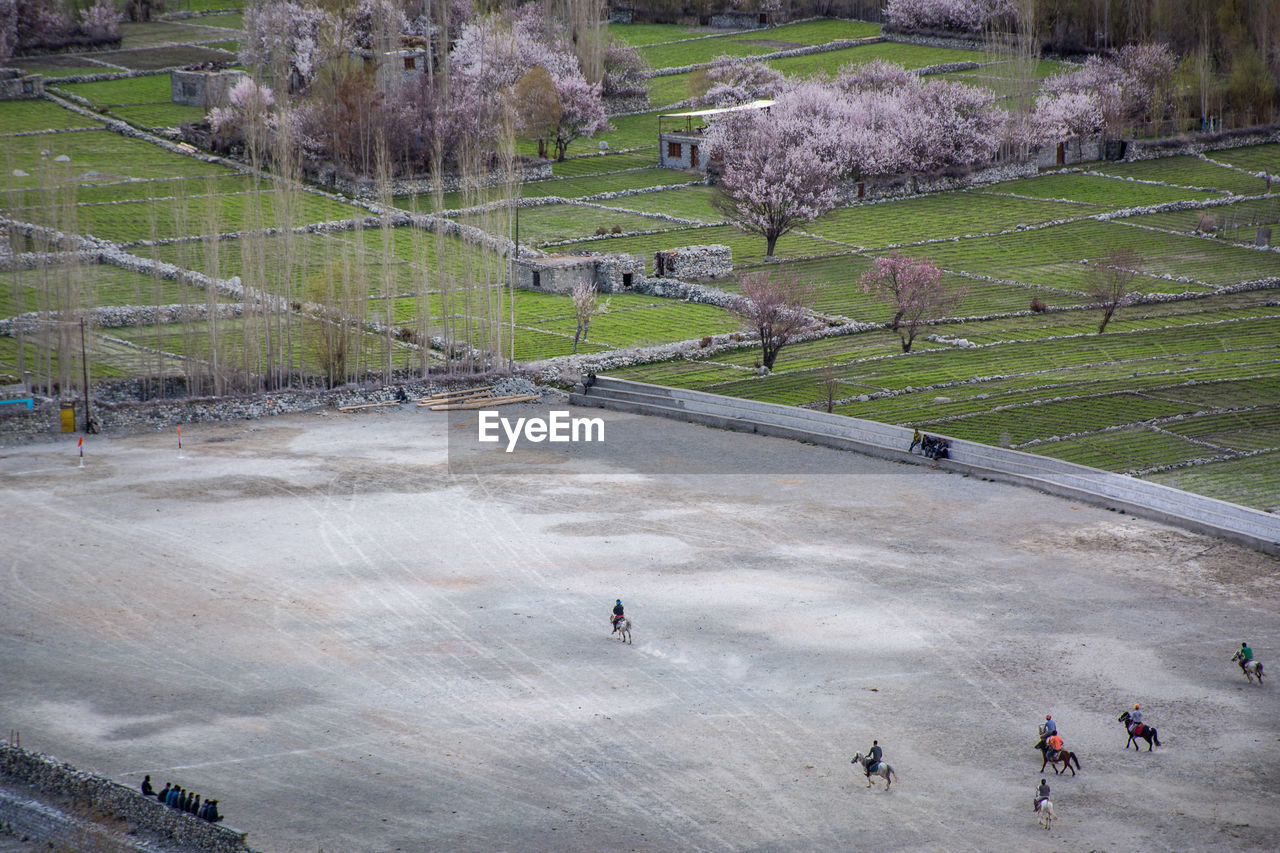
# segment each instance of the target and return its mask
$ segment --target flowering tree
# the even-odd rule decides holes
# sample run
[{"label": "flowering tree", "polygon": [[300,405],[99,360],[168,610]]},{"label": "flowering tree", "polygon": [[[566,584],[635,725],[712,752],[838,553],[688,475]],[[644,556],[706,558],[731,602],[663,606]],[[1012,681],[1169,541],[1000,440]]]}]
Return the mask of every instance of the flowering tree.
[{"label": "flowering tree", "polygon": [[838,163],[814,155],[814,149],[825,144],[812,139],[813,128],[794,116],[780,116],[759,111],[749,114],[737,114],[714,125],[709,133],[709,141],[713,156],[722,156],[723,166],[714,201],[717,208],[738,228],[764,237],[767,244],[766,255],[773,256],[778,238],[799,224],[812,220],[834,208],[840,199],[835,186],[840,173]]},{"label": "flowering tree", "polygon": [[1050,141],[1060,141],[1065,130],[1074,136],[1103,131],[1117,138],[1126,126],[1136,122],[1161,119],[1173,109],[1171,80],[1177,64],[1176,58],[1166,45],[1130,45],[1106,57],[1090,56],[1080,69],[1060,73],[1045,80],[1035,106],[1034,124],[1048,133]]},{"label": "flowering tree", "polygon": [[96,4],[81,11],[81,29],[95,41],[111,41],[121,38],[121,27],[122,15],[109,0],[97,0]]},{"label": "flowering tree", "polygon": [[884,14],[892,24],[905,29],[948,29],[969,32],[979,32],[988,24],[1003,18],[1011,18],[1017,12],[1015,0],[889,0]]},{"label": "flowering tree", "polygon": [[650,69],[648,64],[635,48],[623,42],[611,39],[603,54],[603,66],[602,93],[606,96],[630,96],[647,94],[647,80]]},{"label": "flowering tree", "polygon": [[760,61],[743,62],[730,56],[721,56],[717,61],[721,63],[705,72],[706,92],[692,99],[693,105],[699,108],[718,108],[737,105],[759,99],[773,98],[784,85],[785,79],[781,73]]},{"label": "flowering tree", "polygon": [[1141,270],[1143,263],[1141,256],[1130,247],[1110,248],[1105,258],[1090,264],[1085,276],[1085,292],[1098,302],[1103,314],[1098,330],[1101,335],[1118,309],[1133,303],[1140,295],[1129,291],[1129,286]]},{"label": "flowering tree", "polygon": [[860,279],[863,291],[873,293],[877,298],[890,303],[895,312],[889,327],[899,335],[903,353],[910,352],[915,338],[921,328],[957,306],[965,294],[965,290],[948,288],[942,281],[941,274],[932,261],[901,256],[896,249],[890,256],[876,258],[873,266]]},{"label": "flowering tree", "polygon": [[[282,76],[295,74],[304,87],[311,82],[318,69],[336,57],[336,52],[343,47],[346,37],[339,20],[317,6],[307,2],[260,0],[243,11],[244,35],[240,42],[239,56],[242,64],[254,74],[263,72]],[[284,81],[276,80],[276,85],[281,86]]]},{"label": "flowering tree", "polygon": [[554,144],[557,161],[565,160],[567,148],[573,140],[594,135],[612,129],[603,109],[600,84],[589,84],[580,73],[571,73],[557,78],[555,88],[561,109],[561,114],[555,130]]},{"label": "flowering tree", "polygon": [[761,364],[771,371],[780,351],[796,337],[815,325],[809,311],[817,292],[793,275],[773,278],[771,270],[744,274],[741,284],[742,299],[732,309],[759,337],[762,350]]},{"label": "flowering tree", "polygon": [[264,134],[274,128],[275,120],[272,110],[275,104],[274,94],[269,87],[257,83],[251,78],[244,76],[228,94],[228,107],[215,107],[209,113],[207,119],[215,136],[223,146],[237,145],[249,143],[260,144],[265,141]]}]

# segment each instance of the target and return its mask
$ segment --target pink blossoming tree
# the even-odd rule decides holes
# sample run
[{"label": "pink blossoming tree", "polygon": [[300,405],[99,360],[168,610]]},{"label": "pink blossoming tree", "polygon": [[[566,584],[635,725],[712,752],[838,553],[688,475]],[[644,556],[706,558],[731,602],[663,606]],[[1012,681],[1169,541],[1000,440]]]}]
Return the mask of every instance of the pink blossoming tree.
[{"label": "pink blossoming tree", "polygon": [[876,258],[873,266],[860,279],[863,290],[890,304],[895,311],[889,327],[899,335],[903,353],[909,352],[918,333],[923,326],[942,317],[960,303],[965,295],[965,290],[946,287],[942,280],[941,273],[931,260],[905,257],[895,250],[890,256]]},{"label": "pink blossoming tree", "polygon": [[775,278],[770,270],[745,274],[740,285],[743,298],[732,309],[759,338],[762,350],[761,364],[764,368],[771,370],[781,350],[799,335],[812,328],[816,324],[809,311],[816,295],[815,289],[794,276],[782,276]]}]

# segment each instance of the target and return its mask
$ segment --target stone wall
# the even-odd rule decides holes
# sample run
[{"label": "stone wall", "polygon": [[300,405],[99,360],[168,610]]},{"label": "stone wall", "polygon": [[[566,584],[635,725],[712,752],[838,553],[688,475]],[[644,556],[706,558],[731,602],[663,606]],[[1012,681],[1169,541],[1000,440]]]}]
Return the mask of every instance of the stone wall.
[{"label": "stone wall", "polygon": [[732,255],[730,247],[719,244],[682,247],[678,249],[657,251],[654,255],[654,276],[661,278],[666,277],[699,280],[722,278],[732,275]]},{"label": "stone wall", "polygon": [[726,11],[711,16],[710,26],[714,28],[733,29],[755,29],[767,26],[769,17],[768,13],[736,12]]},{"label": "stone wall", "polygon": [[635,94],[609,95],[603,96],[602,101],[606,116],[613,117],[649,111],[651,105],[647,90],[646,92]]},{"label": "stone wall", "polygon": [[1034,177],[1038,171],[1035,163],[1007,163],[965,173],[952,175],[894,176],[877,177],[861,181],[844,181],[837,189],[843,206],[860,202],[886,200],[914,195],[961,189],[1025,177]]},{"label": "stone wall", "polygon": [[[372,180],[351,180],[328,172],[307,177],[341,193],[361,199],[375,199],[378,191]],[[438,178],[444,192],[456,192],[467,186],[489,187],[504,183],[507,177],[500,173],[490,173],[478,179],[474,177],[464,179],[451,175],[444,175]],[[436,179],[430,177],[416,178],[398,179],[392,182],[392,194],[396,196],[434,192]],[[548,179],[554,177],[550,162],[530,164],[523,166],[523,181],[529,181]]]},{"label": "stone wall", "polygon": [[43,796],[69,801],[109,820],[126,822],[137,835],[154,838],[162,843],[181,845],[183,849],[203,853],[253,853],[246,843],[246,833],[223,824],[214,824],[165,806],[155,799],[143,796],[140,791],[101,776],[78,769],[55,758],[5,744],[0,746],[0,775],[8,782],[26,785]]}]

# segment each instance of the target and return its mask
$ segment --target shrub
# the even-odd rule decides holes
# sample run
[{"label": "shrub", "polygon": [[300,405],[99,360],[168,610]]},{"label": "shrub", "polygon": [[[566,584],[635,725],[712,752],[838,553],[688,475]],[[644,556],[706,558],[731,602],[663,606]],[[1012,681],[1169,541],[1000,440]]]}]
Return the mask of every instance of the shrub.
[{"label": "shrub", "polygon": [[1037,313],[1044,313],[1047,309],[1047,305],[1037,296],[1032,298],[1030,305],[1030,311]]},{"label": "shrub", "polygon": [[595,235],[600,236],[605,235],[608,233],[607,229],[603,226],[599,226],[595,231]]},{"label": "shrub", "polygon": [[623,230],[620,225],[615,224],[612,228],[611,231],[612,234],[621,234]]},{"label": "shrub", "polygon": [[700,343],[700,347],[705,348],[709,347],[713,341],[713,336],[708,335],[701,338]]}]

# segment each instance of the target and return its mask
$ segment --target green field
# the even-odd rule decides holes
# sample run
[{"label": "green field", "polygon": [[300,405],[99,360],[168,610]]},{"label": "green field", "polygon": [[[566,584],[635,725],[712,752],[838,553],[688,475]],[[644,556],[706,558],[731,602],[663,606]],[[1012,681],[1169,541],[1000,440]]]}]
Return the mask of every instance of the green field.
[{"label": "green field", "polygon": [[[630,253],[651,265],[654,251],[714,243],[731,247],[736,275],[709,284],[733,293],[743,272],[766,271],[808,282],[829,336],[787,346],[770,375],[759,375],[760,350],[749,343],[721,351],[696,346],[700,338],[739,330],[741,321],[719,308],[638,294],[603,294],[580,355],[690,340],[690,358],[619,368],[613,375],[791,405],[823,407],[827,380],[836,381],[835,412],[1061,458],[1259,507],[1280,509],[1280,253],[1251,246],[1259,228],[1280,229],[1280,190],[1258,173],[1280,174],[1280,144],[1129,163],[1092,163],[974,189],[850,205],[794,229],[766,259],[764,239],[727,226],[700,174],[657,168],[657,119],[662,105],[685,99],[690,73],[651,79],[652,111],[612,119],[615,129],[595,140],[577,140],[549,180],[523,182],[522,198],[568,200],[519,209],[520,242],[558,253]],[[346,288],[344,310],[361,322],[438,334],[447,323],[460,340],[532,361],[567,356],[577,324],[569,297],[506,289],[506,259],[493,251],[408,227],[243,238],[228,232],[276,223],[274,182],[118,135],[49,101],[0,103],[0,135],[5,135],[0,205],[7,216],[120,242],[136,254],[261,288],[285,306],[269,322],[289,331],[297,369],[319,372],[316,332],[323,325],[304,304]],[[93,330],[89,342],[93,375],[100,378],[180,373],[218,352],[221,363],[251,371],[271,342],[262,317]],[[33,269],[0,273],[0,317],[33,311],[145,304],[206,305],[211,295],[190,284],[104,264],[42,262]],[[610,32],[639,46],[656,66],[682,65],[876,34],[878,25],[824,20],[730,34],[661,24],[610,25]],[[946,287],[965,290],[964,299],[903,353],[888,304],[863,289],[860,278],[879,256],[894,250],[936,262]],[[234,13],[128,29],[126,50],[92,55],[103,63],[151,68],[207,49],[166,45],[227,39],[243,21]],[[147,127],[172,126],[201,112],[170,103],[168,74],[65,86],[107,114]],[[990,53],[885,42],[771,62],[789,75],[834,74],[846,63],[885,59],[915,68],[957,60],[990,61]],[[1103,335],[1084,291],[1087,275],[1111,247],[1137,251],[1143,266],[1129,287],[1148,299],[1120,309]],[[422,351],[366,329],[352,342],[353,359],[371,371],[391,362],[407,369],[421,366]],[[456,220],[508,239],[515,234],[513,207],[463,214],[458,208],[504,197],[498,189],[443,198]],[[305,192],[294,199],[293,225],[352,218],[360,208]],[[986,66],[955,78],[1004,86],[1003,68]],[[17,341],[0,336],[0,374],[16,372]],[[51,68],[82,70],[89,58],[40,57]],[[149,238],[192,238],[211,229],[225,238],[138,245]],[[403,210],[432,208],[429,194],[395,199]],[[238,9],[214,0],[193,0],[189,8]],[[37,241],[14,235],[19,252],[40,248]],[[593,239],[598,228],[625,232]],[[1045,61],[1040,76],[1063,66]],[[514,313],[513,333],[501,323]]]}]

